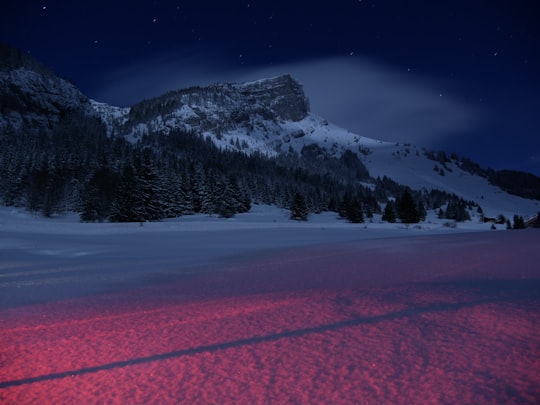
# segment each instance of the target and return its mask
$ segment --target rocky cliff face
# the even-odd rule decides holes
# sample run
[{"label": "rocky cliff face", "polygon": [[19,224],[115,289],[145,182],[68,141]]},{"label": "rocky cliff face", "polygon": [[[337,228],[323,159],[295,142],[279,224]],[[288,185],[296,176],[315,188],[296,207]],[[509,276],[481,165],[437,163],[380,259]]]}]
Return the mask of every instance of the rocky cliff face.
[{"label": "rocky cliff face", "polygon": [[89,99],[83,94],[71,83],[58,77],[44,67],[27,56],[23,55],[18,51],[1,45],[0,52],[0,130],[9,127],[18,129],[23,128],[32,131],[48,131],[58,122],[60,118],[70,112],[77,111],[87,114],[92,113]]},{"label": "rocky cliff face", "polygon": [[[415,189],[433,189],[446,190],[470,201],[481,201],[485,212],[514,214],[516,205],[524,207],[521,212],[538,212],[537,202],[522,201],[516,197],[504,199],[499,188],[488,184],[488,180],[463,170],[464,164],[456,160],[443,162],[444,172],[432,170],[435,164],[425,152],[411,145],[402,145],[366,138],[338,127],[309,112],[309,105],[301,85],[288,75],[239,84],[218,84],[206,87],[195,87],[171,92],[126,108],[121,108],[90,100],[71,83],[58,77],[34,60],[11,48],[0,45],[0,143],[0,152],[8,151],[0,160],[0,177],[12,180],[13,185],[3,184],[17,195],[25,180],[17,161],[21,161],[30,167],[39,159],[43,158],[39,148],[43,140],[32,135],[51,133],[58,141],[57,148],[52,152],[72,156],[71,160],[81,162],[88,158],[89,153],[101,154],[95,148],[95,139],[101,139],[103,145],[109,139],[102,124],[106,125],[110,137],[125,138],[134,143],[147,134],[168,134],[176,130],[190,131],[212,142],[223,150],[299,159],[304,157],[311,162],[335,161],[355,154],[374,179],[387,177]],[[65,150],[67,140],[78,146],[75,151]],[[22,156],[12,162],[9,149]],[[29,153],[28,142],[34,143],[33,157]],[[4,201],[17,201],[12,198],[4,191]]]},{"label": "rocky cliff face", "polygon": [[256,105],[258,104],[271,110],[277,118],[294,122],[299,121],[306,117],[309,111],[309,104],[307,99],[304,94],[302,86],[289,75],[284,75],[273,78],[234,86],[239,90],[240,95],[244,97],[248,103]]},{"label": "rocky cliff face", "polygon": [[304,135],[301,131],[284,128],[307,118],[309,111],[309,104],[301,85],[289,75],[285,75],[241,84],[217,84],[206,87],[195,87],[169,92],[161,96],[124,108],[120,108],[88,99],[75,85],[59,77],[27,55],[4,45],[0,45],[0,129],[14,128],[32,132],[48,132],[64,117],[74,112],[81,115],[97,117],[107,125],[109,135],[122,136],[135,141],[145,134],[156,131],[166,133],[176,129],[190,130],[210,136],[217,140],[230,138],[232,134],[266,139],[281,134],[298,138]]},{"label": "rocky cliff face", "polygon": [[138,103],[130,107],[122,108],[91,100],[83,94],[70,82],[60,78],[32,58],[6,46],[0,45],[0,130],[23,130],[28,133],[48,133],[65,117],[77,120],[83,117],[97,118],[104,123],[110,136],[124,137],[134,143],[145,135],[157,132],[167,134],[177,129],[191,131],[209,138],[220,147],[242,150],[247,153],[257,151],[267,154],[273,154],[292,149],[301,151],[307,134],[314,131],[313,126],[321,126],[318,119],[314,120],[309,113],[309,104],[301,85],[289,75],[237,84],[217,84],[205,87],[193,87],[169,92],[161,96]]},{"label": "rocky cliff face", "polygon": [[[309,104],[301,85],[289,75],[284,75],[273,78],[240,84],[218,84],[206,87],[194,87],[167,93],[159,97],[136,104],[122,114],[110,110],[105,116],[109,116],[108,125],[115,128],[115,132],[136,138],[150,131],[162,131],[166,133],[175,128],[205,132],[219,135],[239,129],[250,132],[261,126],[272,126],[285,121],[297,122],[305,118],[309,111]],[[104,109],[101,105],[102,115]]]}]

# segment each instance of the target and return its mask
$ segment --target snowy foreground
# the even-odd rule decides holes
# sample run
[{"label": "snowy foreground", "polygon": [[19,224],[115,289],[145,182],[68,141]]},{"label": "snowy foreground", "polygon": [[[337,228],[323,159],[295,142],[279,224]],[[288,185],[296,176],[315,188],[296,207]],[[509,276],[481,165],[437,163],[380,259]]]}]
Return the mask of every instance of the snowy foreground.
[{"label": "snowy foreground", "polygon": [[43,403],[344,403],[537,403],[540,394],[540,231],[495,231],[475,220],[450,229],[434,218],[417,228],[377,223],[350,225],[329,214],[311,216],[308,223],[289,222],[286,211],[255,205],[253,212],[228,220],[198,216],[147,224],[81,224],[75,215],[52,219],[33,218],[24,212],[0,207],[0,402],[8,404]]},{"label": "snowy foreground", "polygon": [[[28,212],[0,207],[0,308],[15,304],[35,302],[50,298],[55,299],[125,288],[187,274],[210,270],[246,255],[258,257],[280,249],[292,249],[305,246],[351,242],[367,239],[390,238],[489,230],[491,225],[480,223],[476,220],[458,224],[455,230],[442,225],[448,220],[440,220],[432,213],[425,224],[410,225],[382,223],[376,216],[373,223],[351,224],[330,213],[311,215],[309,221],[304,223],[289,220],[289,211],[269,206],[254,206],[250,213],[238,215],[230,220],[204,215],[185,216],[178,219],[151,223],[81,223],[75,214],[52,219],[40,217],[33,218]],[[504,225],[499,225],[500,230],[506,229]]]}]

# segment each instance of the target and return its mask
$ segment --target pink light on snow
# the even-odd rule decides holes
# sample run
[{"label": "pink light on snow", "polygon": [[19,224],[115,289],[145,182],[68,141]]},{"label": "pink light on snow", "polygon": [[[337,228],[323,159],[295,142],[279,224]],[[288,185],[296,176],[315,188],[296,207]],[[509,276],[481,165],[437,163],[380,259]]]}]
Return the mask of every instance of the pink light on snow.
[{"label": "pink light on snow", "polygon": [[409,239],[396,246],[395,239],[284,252],[264,259],[249,259],[232,267],[165,284],[116,293],[1,310],[0,399],[3,403],[181,403],[534,403],[540,396],[540,271],[536,265],[540,254],[530,247],[538,243],[538,232],[508,232],[493,234],[478,234]]}]

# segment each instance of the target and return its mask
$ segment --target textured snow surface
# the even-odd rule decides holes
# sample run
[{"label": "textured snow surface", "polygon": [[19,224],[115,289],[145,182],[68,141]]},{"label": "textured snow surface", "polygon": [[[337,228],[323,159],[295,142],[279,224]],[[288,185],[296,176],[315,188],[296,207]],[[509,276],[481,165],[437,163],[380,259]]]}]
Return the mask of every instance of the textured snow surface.
[{"label": "textured snow surface", "polygon": [[214,404],[311,403],[536,403],[540,395],[540,256],[538,231],[466,231],[433,226],[432,230],[383,226],[351,226],[324,214],[303,225],[288,221],[283,212],[270,207],[256,207],[255,212],[228,221],[199,216],[169,222],[146,224],[80,224],[71,216],[51,220],[35,219],[20,211],[0,209],[0,402],[7,404],[54,403],[209,403]]}]

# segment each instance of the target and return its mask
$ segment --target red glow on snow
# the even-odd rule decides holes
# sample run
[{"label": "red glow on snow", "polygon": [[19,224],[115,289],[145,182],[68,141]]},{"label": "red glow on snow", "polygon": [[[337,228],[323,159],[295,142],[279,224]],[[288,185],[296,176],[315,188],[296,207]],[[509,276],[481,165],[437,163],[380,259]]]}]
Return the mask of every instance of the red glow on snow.
[{"label": "red glow on snow", "polygon": [[[0,402],[7,404],[46,403],[278,403],[536,403],[540,397],[540,296],[539,271],[530,268],[527,279],[512,278],[515,269],[509,263],[493,268],[493,278],[484,277],[490,272],[480,265],[466,277],[449,276],[450,269],[439,257],[416,267],[406,266],[409,254],[403,251],[397,263],[393,254],[370,259],[351,256],[338,261],[323,255],[307,268],[296,253],[242,264],[233,270],[206,273],[172,283],[110,294],[8,309],[0,311]],[[303,254],[317,255],[316,249],[304,249]],[[468,256],[474,267],[478,257]]]}]

